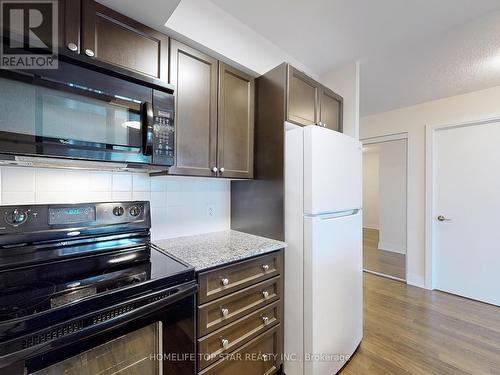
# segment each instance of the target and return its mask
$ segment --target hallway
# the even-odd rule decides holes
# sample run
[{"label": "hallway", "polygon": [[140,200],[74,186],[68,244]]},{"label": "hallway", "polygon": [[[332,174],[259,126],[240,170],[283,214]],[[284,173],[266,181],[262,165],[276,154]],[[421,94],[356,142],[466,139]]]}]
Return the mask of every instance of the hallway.
[{"label": "hallway", "polygon": [[357,352],[341,373],[342,375],[407,374],[451,375],[470,374],[500,374],[500,308],[437,291],[430,291],[410,286],[403,283],[365,273],[364,278],[364,339]]}]

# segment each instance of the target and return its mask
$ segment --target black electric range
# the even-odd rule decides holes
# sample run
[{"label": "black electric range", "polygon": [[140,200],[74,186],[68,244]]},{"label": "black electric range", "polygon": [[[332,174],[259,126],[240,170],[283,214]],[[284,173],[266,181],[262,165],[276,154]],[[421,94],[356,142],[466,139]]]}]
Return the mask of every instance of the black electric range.
[{"label": "black electric range", "polygon": [[[96,203],[63,205],[0,206],[0,374],[44,374],[99,369],[111,365],[101,354],[113,352],[112,372],[119,372],[122,367],[137,366],[137,373],[157,374],[171,370],[181,374],[194,374],[194,364],[189,355],[194,353],[194,308],[196,287],[194,268],[150,245],[150,213],[149,202]],[[122,349],[132,345],[134,341],[151,343],[144,353],[137,349],[137,359]],[[166,361],[173,354],[182,360]]]}]

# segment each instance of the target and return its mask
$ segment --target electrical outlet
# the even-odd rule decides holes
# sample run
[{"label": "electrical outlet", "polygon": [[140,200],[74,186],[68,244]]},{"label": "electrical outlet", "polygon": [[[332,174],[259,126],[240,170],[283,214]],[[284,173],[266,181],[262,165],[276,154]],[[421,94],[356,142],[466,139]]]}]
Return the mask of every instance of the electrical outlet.
[{"label": "electrical outlet", "polygon": [[215,206],[210,204],[208,205],[207,206],[207,217],[214,217],[215,215]]}]

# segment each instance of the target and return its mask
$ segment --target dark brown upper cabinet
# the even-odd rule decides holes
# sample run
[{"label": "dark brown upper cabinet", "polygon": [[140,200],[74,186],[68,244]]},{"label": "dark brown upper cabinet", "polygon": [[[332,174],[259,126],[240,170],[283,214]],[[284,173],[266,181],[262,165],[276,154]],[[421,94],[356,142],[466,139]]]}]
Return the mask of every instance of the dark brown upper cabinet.
[{"label": "dark brown upper cabinet", "polygon": [[343,105],[343,101],[342,97],[338,95],[331,90],[323,86],[320,91],[319,99],[320,103],[319,106],[320,110],[319,123],[320,125],[333,130],[337,131],[342,132]]},{"label": "dark brown upper cabinet", "polygon": [[318,97],[320,85],[311,78],[289,65],[288,68],[288,84],[287,107],[287,120],[304,126],[318,123],[319,121],[318,116],[319,112]]},{"label": "dark brown upper cabinet", "polygon": [[81,39],[81,0],[59,0],[58,3],[59,27],[59,47],[76,53],[80,53]]},{"label": "dark brown upper cabinet", "polygon": [[217,96],[218,74],[218,60],[172,39],[170,53],[170,82],[176,86],[175,94],[176,98],[176,166],[170,169],[170,173],[175,174],[203,176],[214,176],[218,174],[214,168],[217,168]]},{"label": "dark brown upper cabinet", "polygon": [[232,178],[253,178],[254,132],[254,118],[255,84],[254,78],[230,66],[219,62],[219,89],[218,112],[218,168],[220,176]]},{"label": "dark brown upper cabinet", "polygon": [[92,0],[82,0],[82,35],[80,52],[95,59],[137,74],[167,82],[168,78],[168,61],[169,39],[166,35],[160,33],[138,22],[108,8]]}]

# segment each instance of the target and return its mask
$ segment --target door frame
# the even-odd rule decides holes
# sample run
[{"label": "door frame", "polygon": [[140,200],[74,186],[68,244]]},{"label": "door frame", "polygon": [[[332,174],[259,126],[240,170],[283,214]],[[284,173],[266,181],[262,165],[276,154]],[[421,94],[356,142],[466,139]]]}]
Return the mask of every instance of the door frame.
[{"label": "door frame", "polygon": [[[406,203],[405,207],[406,211],[406,242],[405,265],[405,280],[389,275],[381,274],[377,272],[366,270],[366,272],[372,273],[407,283],[408,281],[408,233],[409,229],[408,224],[408,202],[409,196],[408,192],[409,170],[409,161],[410,151],[409,132],[401,132],[403,133],[398,133],[386,135],[369,137],[360,139],[362,145],[374,144],[400,140],[406,140]],[[362,271],[365,271],[364,267]]]},{"label": "door frame", "polygon": [[481,120],[475,120],[457,123],[441,124],[430,124],[426,125],[426,139],[425,162],[425,289],[435,289],[435,260],[434,225],[435,187],[434,169],[435,159],[435,136],[436,132],[458,128],[489,124],[490,123],[500,122],[500,117],[494,117]]}]

